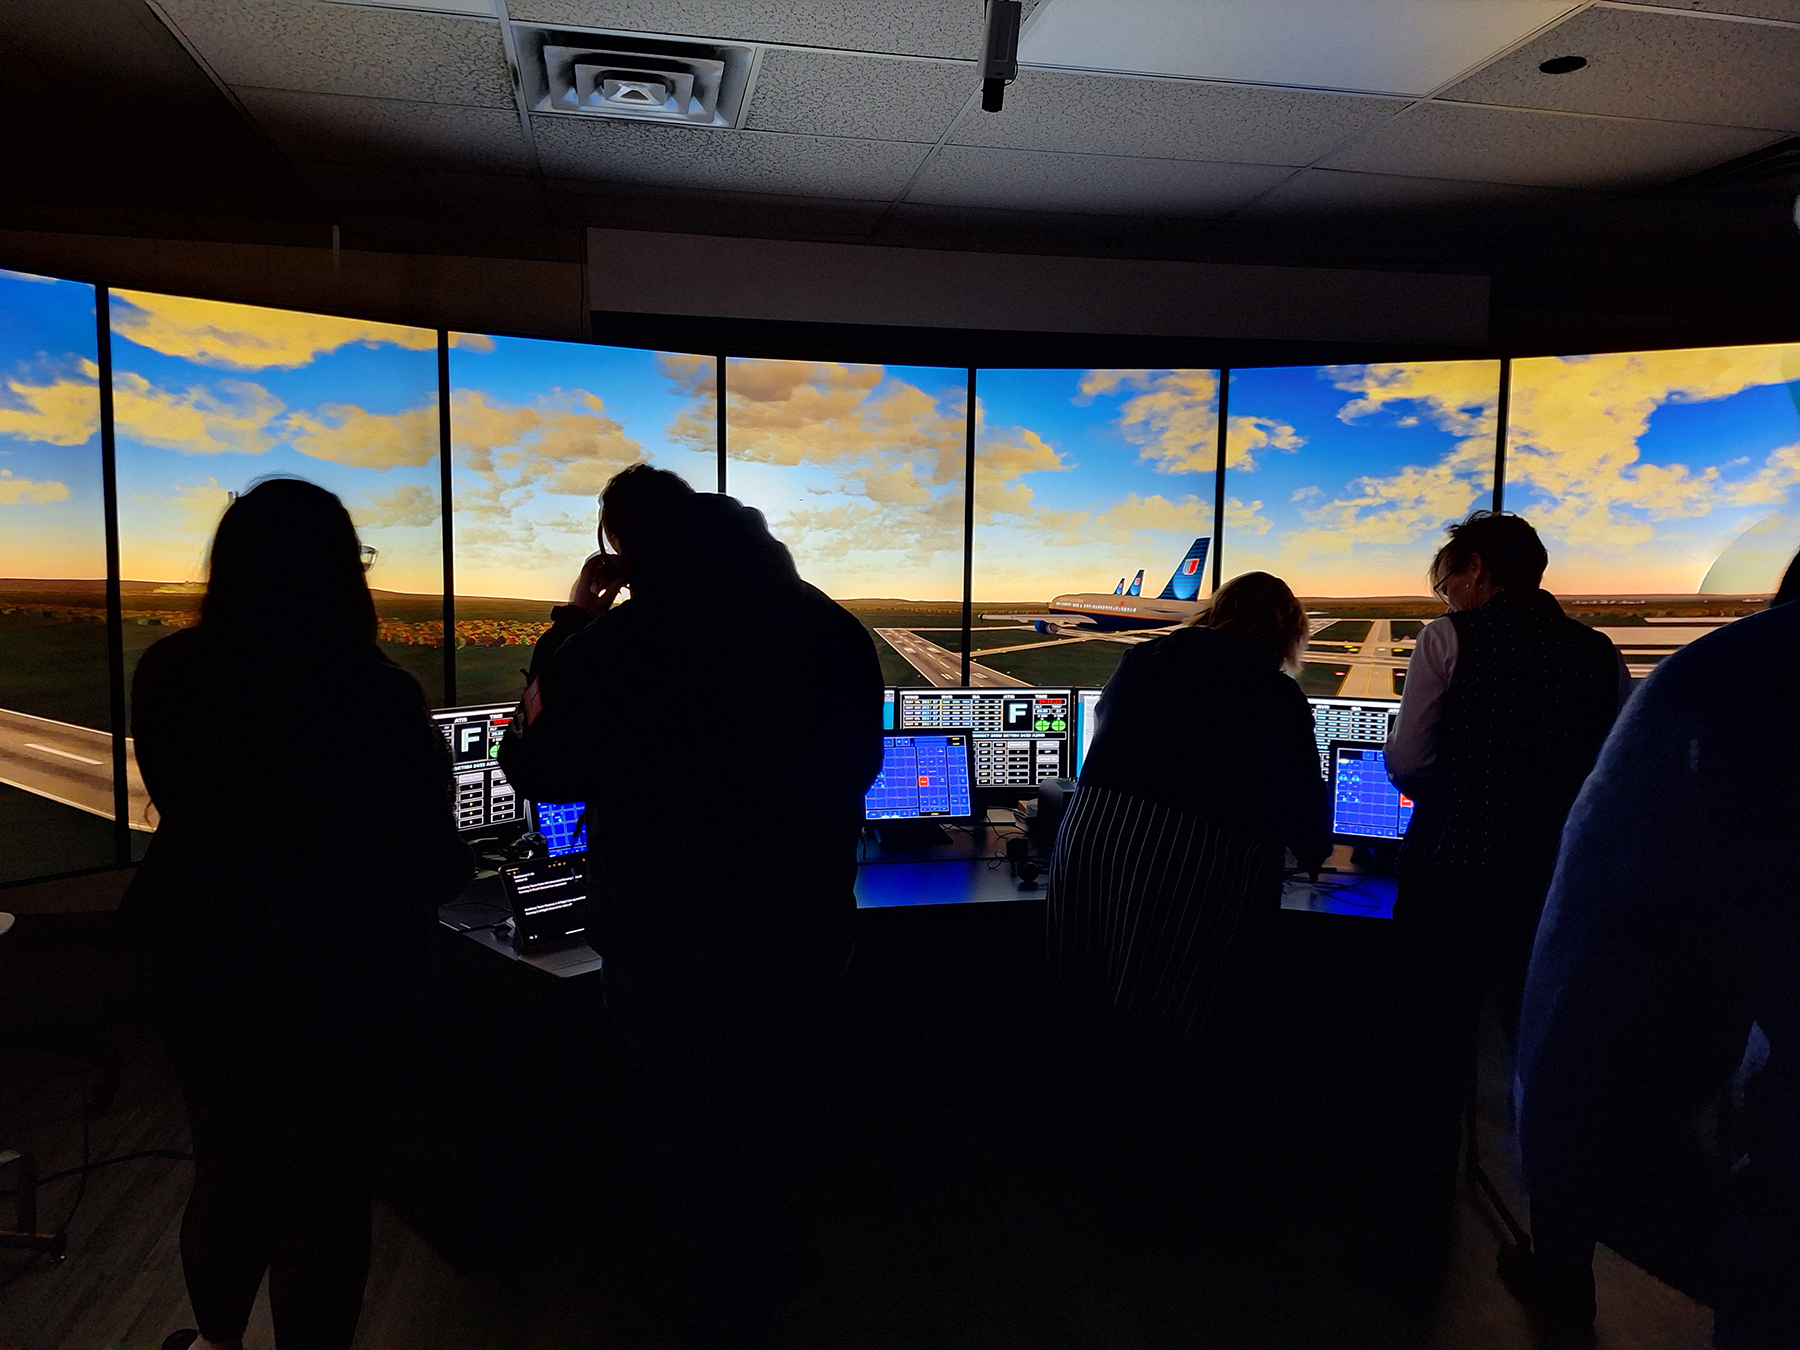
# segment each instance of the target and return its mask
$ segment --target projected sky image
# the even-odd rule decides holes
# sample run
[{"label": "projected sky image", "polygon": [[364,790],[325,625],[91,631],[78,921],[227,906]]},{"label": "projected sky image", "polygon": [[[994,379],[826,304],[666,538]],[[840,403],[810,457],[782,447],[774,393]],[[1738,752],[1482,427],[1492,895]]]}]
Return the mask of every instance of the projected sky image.
[{"label": "projected sky image", "polygon": [[0,271],[0,579],[0,780],[0,881],[103,865],[114,859],[102,466],[99,432],[94,289],[87,285]]},{"label": "projected sky image", "polygon": [[1800,344],[1516,360],[1509,423],[1506,505],[1534,520],[1553,554],[1546,585],[1566,593],[1767,593],[1800,543],[1800,412]]},{"label": "projected sky image", "polygon": [[789,546],[803,575],[835,598],[891,598],[961,602],[966,376],[961,369],[733,359],[727,368],[727,481],[730,494],[763,511],[777,537]]},{"label": "projected sky image", "polygon": [[582,562],[596,547],[597,495],[611,475],[643,461],[679,473],[701,492],[717,487],[712,358],[560,342],[458,334],[450,356],[457,594],[563,601]]},{"label": "projected sky image", "polygon": [[[1189,553],[1203,536],[1231,575],[1273,571],[1306,600],[1312,632],[1298,678],[1308,694],[1395,698],[1419,628],[1442,610],[1424,576],[1445,524],[1493,501],[1500,365],[1492,361],[1243,369],[1232,374],[1222,530],[1215,520],[1219,376],[1212,370],[979,370],[976,387],[971,638],[963,648],[966,371],[948,368],[731,358],[726,371],[727,491],[763,512],[807,579],[843,603],[872,633],[891,685],[1102,686],[1123,654],[1203,606],[1213,569]],[[111,292],[123,648],[127,675],[150,643],[197,620],[211,533],[231,495],[272,474],[304,477],[340,495],[378,558],[372,571],[383,651],[418,677],[433,704],[447,703],[435,330],[128,291]],[[1761,608],[1800,544],[1800,345],[1520,359],[1513,363],[1503,505],[1537,524],[1552,554],[1546,581],[1572,615],[1609,634],[1636,676],[1713,628]],[[0,271],[0,877],[4,881],[115,861],[98,348],[93,287]],[[531,648],[594,542],[597,492],[618,469],[648,460],[711,492],[719,475],[715,357],[456,333],[450,336],[456,703],[513,701]],[[126,744],[128,821],[140,840],[156,821]],[[1178,569],[1185,587],[1149,614]],[[1141,596],[1112,595],[1142,569]]]},{"label": "projected sky image", "polygon": [[1249,369],[1233,372],[1227,488],[1236,508],[1224,535],[1226,575],[1261,569],[1281,576],[1303,597],[1420,596],[1430,593],[1424,570],[1442,540],[1442,525],[1492,503],[1499,362],[1441,362],[1432,364]]},{"label": "projected sky image", "polygon": [[1214,371],[986,370],[979,372],[974,587],[977,600],[1046,600],[1062,592],[1109,591],[1141,567],[1151,594],[1161,587],[1198,535],[1211,535],[1216,459],[1217,375]]},{"label": "projected sky image", "polygon": [[121,567],[126,578],[172,582],[202,581],[209,537],[231,494],[267,475],[304,476],[341,496],[365,540],[381,552],[370,583],[385,590],[435,594],[441,587],[437,454],[435,333],[430,330],[126,291],[113,293],[114,381],[120,487]]},{"label": "projected sky image", "polygon": [[105,576],[93,287],[0,270],[0,464],[0,577],[101,578]]}]

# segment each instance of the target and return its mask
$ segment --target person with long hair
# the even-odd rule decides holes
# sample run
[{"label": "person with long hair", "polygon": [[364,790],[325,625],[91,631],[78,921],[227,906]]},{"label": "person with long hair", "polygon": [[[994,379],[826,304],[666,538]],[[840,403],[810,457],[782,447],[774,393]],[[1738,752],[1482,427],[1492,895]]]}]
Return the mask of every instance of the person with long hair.
[{"label": "person with long hair", "polygon": [[196,1164],[179,1243],[196,1326],[170,1334],[167,1349],[239,1347],[260,1284],[267,1273],[276,1339],[282,1350],[347,1350],[354,1336],[369,1264],[373,1118],[381,1081],[392,1072],[396,1030],[417,987],[439,905],[472,875],[472,859],[454,831],[448,755],[417,681],[381,654],[362,547],[346,509],[335,495],[300,479],[266,479],[231,502],[213,539],[200,623],[161,640],[144,653],[133,680],[132,713],[138,763],[162,820],[121,909],[140,947],[148,990],[186,1100]]},{"label": "person with long hair", "polygon": [[1074,800],[1058,834],[1049,877],[1049,949],[1054,974],[1107,1004],[1183,1037],[1202,1038],[1265,952],[1277,924],[1284,846],[1305,866],[1316,869],[1330,849],[1329,809],[1309,705],[1294,677],[1308,633],[1306,615],[1285,581],[1254,571],[1228,581],[1203,613],[1171,633],[1131,647],[1106,685]]}]

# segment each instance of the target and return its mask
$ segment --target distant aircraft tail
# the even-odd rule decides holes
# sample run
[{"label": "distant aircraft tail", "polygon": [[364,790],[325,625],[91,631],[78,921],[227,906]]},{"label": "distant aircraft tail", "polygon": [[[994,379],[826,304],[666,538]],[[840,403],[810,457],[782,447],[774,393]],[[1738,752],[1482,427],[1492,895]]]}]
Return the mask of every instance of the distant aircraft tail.
[{"label": "distant aircraft tail", "polygon": [[1185,601],[1197,600],[1210,541],[1209,537],[1200,537],[1195,540],[1158,598]]},{"label": "distant aircraft tail", "polygon": [[1125,594],[1126,580],[1122,577],[1118,583],[1113,594],[1117,596]]},{"label": "distant aircraft tail", "polygon": [[1137,572],[1125,594],[1129,596],[1140,596],[1144,574],[1144,569],[1140,568]]}]

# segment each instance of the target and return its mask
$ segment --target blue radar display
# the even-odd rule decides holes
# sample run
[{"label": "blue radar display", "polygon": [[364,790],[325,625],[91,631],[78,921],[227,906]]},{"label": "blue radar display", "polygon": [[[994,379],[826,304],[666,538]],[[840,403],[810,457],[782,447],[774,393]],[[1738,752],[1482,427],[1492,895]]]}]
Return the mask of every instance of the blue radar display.
[{"label": "blue radar display", "polygon": [[559,803],[537,802],[534,806],[537,830],[545,838],[547,855],[552,859],[586,851],[585,802]]},{"label": "blue radar display", "polygon": [[1332,831],[1335,835],[1346,838],[1397,839],[1404,836],[1413,812],[1413,800],[1401,793],[1389,782],[1382,745],[1331,742]]},{"label": "blue radar display", "polygon": [[972,812],[969,733],[939,733],[891,734],[883,737],[884,754],[881,770],[865,797],[865,816],[870,820],[968,817]]}]

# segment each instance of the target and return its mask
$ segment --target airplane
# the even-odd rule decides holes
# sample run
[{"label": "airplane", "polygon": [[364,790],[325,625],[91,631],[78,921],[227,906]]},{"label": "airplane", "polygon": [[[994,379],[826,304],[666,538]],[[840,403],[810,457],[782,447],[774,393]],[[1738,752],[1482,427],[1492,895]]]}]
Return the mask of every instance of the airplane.
[{"label": "airplane", "polygon": [[1041,633],[1055,635],[1065,632],[1111,632],[1172,627],[1205,610],[1207,603],[1198,598],[1211,538],[1197,537],[1159,595],[1153,598],[1142,596],[1144,569],[1140,568],[1127,589],[1123,580],[1114,593],[1071,593],[1055,597],[1046,608],[1053,618],[1033,620],[1031,626]]}]

